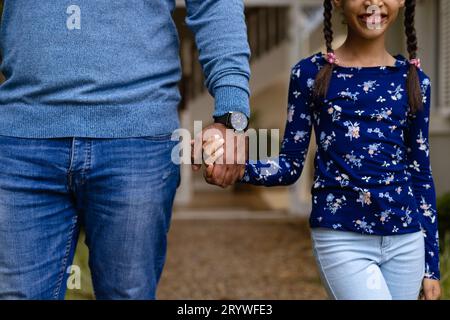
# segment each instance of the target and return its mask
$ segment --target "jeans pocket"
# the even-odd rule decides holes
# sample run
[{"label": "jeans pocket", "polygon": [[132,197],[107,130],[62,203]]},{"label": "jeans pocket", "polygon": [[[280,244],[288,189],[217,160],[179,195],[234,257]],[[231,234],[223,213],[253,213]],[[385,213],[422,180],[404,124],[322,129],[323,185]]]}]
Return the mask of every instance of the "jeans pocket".
[{"label": "jeans pocket", "polygon": [[155,135],[147,136],[143,136],[139,137],[138,138],[146,140],[155,141],[170,141],[172,137],[172,132],[169,133],[159,134]]}]

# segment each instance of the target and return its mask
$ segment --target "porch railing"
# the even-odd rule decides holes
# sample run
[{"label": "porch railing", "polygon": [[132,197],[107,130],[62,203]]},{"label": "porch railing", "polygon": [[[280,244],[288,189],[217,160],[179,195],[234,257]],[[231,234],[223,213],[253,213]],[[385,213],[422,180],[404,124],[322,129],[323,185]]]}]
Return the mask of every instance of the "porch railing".
[{"label": "porch railing", "polygon": [[[268,7],[252,7],[246,8],[245,12],[248,38],[252,54],[251,60],[256,59],[269,52],[274,48],[287,39],[289,20],[288,7],[283,7],[272,6]],[[181,40],[181,57],[183,72],[182,79],[180,83],[180,89],[183,99],[180,106],[181,110],[187,107],[188,102],[193,100],[206,91],[204,84],[204,78],[200,64],[198,61],[198,53],[192,33],[187,28],[184,22],[185,16],[185,8],[176,8],[174,15],[174,19],[178,28]]]}]

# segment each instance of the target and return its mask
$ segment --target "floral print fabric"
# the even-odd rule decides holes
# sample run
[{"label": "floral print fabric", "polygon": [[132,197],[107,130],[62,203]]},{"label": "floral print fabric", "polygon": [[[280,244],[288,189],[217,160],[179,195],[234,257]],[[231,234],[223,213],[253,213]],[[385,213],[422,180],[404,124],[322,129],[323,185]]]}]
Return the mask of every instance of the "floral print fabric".
[{"label": "floral print fabric", "polygon": [[406,80],[409,63],[402,55],[397,55],[395,66],[368,67],[360,68],[335,66],[326,98],[319,101],[313,101],[312,91],[317,73],[326,62],[322,54],[318,53],[301,61],[292,68],[288,99],[287,122],[279,156],[266,160],[247,160],[245,173],[241,182],[267,186],[287,185],[295,183],[302,172],[313,128],[317,145],[314,160],[314,182],[311,189],[313,205],[310,220],[311,227],[324,227],[373,235],[387,235],[411,233],[422,230],[426,247],[425,278],[440,279],[437,222],[436,197],[429,156],[430,79],[419,69],[424,108],[413,115],[409,107],[406,89]]}]

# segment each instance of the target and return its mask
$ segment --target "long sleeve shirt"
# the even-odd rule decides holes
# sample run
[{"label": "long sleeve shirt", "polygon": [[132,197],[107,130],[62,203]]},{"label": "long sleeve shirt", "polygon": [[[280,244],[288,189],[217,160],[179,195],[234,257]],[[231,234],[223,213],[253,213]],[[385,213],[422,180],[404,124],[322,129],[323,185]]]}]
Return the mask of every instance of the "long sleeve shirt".
[{"label": "long sleeve shirt", "polygon": [[[1,70],[7,80],[0,86],[0,135],[35,138],[70,137],[118,138],[165,134],[179,128],[178,106],[180,101],[178,83],[181,78],[181,67],[179,55],[179,40],[172,14],[175,8],[175,0],[76,0],[72,1],[46,0],[37,2],[28,0],[4,0],[0,39]],[[247,39],[243,0],[186,0],[186,24],[193,31],[205,77],[205,84],[215,100],[215,115],[221,115],[231,111],[240,111],[249,116],[249,61],[250,51]]]},{"label": "long sleeve shirt", "polygon": [[423,100],[423,109],[413,114],[409,106],[406,89],[406,80],[409,64],[408,59],[397,54],[395,66],[365,67],[360,68],[336,66],[333,72],[327,96],[319,101],[313,101],[312,91],[317,73],[326,62],[321,53],[302,60],[292,68],[288,100],[286,127],[279,156],[265,160],[247,160],[245,172],[241,182],[266,186],[291,185],[301,176],[313,128],[315,133],[317,147],[314,159],[314,180],[311,190],[313,203],[310,218],[311,227],[323,227],[374,235],[393,235],[423,231],[425,245],[425,278],[439,279],[439,253],[435,188],[430,163],[429,131],[431,79],[420,69],[419,74]]}]

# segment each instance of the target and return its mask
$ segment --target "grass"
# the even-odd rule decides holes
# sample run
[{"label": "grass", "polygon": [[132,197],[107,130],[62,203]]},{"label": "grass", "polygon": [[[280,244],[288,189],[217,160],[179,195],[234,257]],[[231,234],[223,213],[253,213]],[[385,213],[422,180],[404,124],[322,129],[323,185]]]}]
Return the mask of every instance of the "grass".
[{"label": "grass", "polygon": [[80,234],[77,246],[76,253],[74,258],[73,265],[79,266],[81,270],[81,289],[68,289],[66,293],[66,300],[92,300],[95,298],[93,292],[91,278],[91,276],[88,265],[88,249],[84,242],[85,236],[83,230]]},{"label": "grass", "polygon": [[440,257],[441,269],[441,277],[442,295],[442,299],[449,300],[450,300],[450,231],[446,232],[444,242],[445,240],[445,248],[444,252],[442,252]]}]

